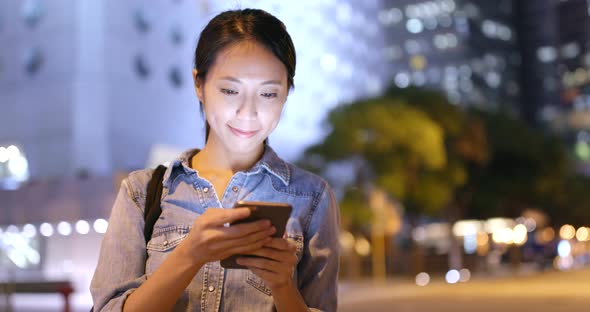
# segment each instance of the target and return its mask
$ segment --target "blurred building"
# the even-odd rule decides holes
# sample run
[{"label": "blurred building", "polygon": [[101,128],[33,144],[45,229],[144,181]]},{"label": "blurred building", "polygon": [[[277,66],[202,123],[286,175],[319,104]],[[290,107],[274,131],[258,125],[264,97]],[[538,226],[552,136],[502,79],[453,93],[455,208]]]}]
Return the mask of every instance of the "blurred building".
[{"label": "blurred building", "polygon": [[379,14],[379,20],[384,26],[387,33],[385,55],[389,62],[391,71],[389,76],[397,86],[402,88],[410,85],[431,87],[442,91],[456,104],[494,110],[501,109],[514,113],[533,125],[543,128],[549,127],[561,133],[572,143],[572,151],[585,164],[590,163],[590,49],[590,0],[548,0],[530,1],[518,0],[484,1],[448,0],[418,1],[414,0],[396,1],[384,1],[384,8]]},{"label": "blurred building", "polygon": [[240,4],[214,1],[169,1],[146,4],[142,1],[75,1],[11,0],[0,3],[0,100],[3,112],[0,116],[0,146],[16,145],[27,155],[32,179],[73,175],[77,173],[107,175],[117,171],[145,167],[152,147],[156,144],[175,147],[179,150],[202,145],[204,141],[204,126],[194,91],[191,74],[194,50],[199,32],[209,19],[223,10],[252,6],[266,9],[284,21],[293,38],[297,51],[297,72],[294,91],[289,98],[282,121],[270,140],[280,155],[292,160],[298,156],[305,146],[318,140],[323,133],[322,121],[327,110],[340,103],[379,93],[386,84],[386,73],[381,52],[383,33],[376,19],[381,1],[309,1],[303,4],[269,1],[241,1]]},{"label": "blurred building", "polygon": [[385,8],[380,14],[379,19],[386,27],[388,33],[386,55],[392,67],[391,77],[396,86],[402,88],[410,85],[430,87],[444,91],[451,101],[459,105],[472,105],[488,109],[504,108],[510,110],[517,110],[520,102],[519,74],[521,59],[518,50],[518,42],[514,26],[515,14],[512,1],[484,2],[453,0],[423,1],[405,0],[407,1],[385,1]]},{"label": "blurred building", "polygon": [[557,11],[559,15],[558,24],[560,39],[558,48],[560,56],[558,70],[561,100],[560,107],[557,111],[559,116],[558,122],[564,130],[565,134],[573,147],[573,151],[579,162],[581,170],[590,176],[590,40],[590,1],[579,0],[559,1]]}]

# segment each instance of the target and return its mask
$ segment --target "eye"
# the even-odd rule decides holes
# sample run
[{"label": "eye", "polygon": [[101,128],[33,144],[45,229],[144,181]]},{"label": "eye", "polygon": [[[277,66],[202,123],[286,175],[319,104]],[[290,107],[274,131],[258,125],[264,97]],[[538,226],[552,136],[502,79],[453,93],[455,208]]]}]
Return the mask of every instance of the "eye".
[{"label": "eye", "polygon": [[226,95],[234,95],[238,94],[238,92],[230,89],[222,88],[220,89],[221,93],[222,93]]},{"label": "eye", "polygon": [[266,98],[275,98],[277,97],[277,93],[263,93],[260,95]]}]

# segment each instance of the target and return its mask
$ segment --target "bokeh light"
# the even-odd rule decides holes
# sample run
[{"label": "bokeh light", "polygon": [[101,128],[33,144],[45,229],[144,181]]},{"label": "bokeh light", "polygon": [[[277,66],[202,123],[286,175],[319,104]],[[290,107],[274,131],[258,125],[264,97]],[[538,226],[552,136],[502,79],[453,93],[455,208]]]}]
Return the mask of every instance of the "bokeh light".
[{"label": "bokeh light", "polygon": [[590,232],[588,228],[586,227],[580,227],[576,232],[576,239],[581,242],[588,241],[590,236]]},{"label": "bokeh light", "polygon": [[455,269],[451,269],[446,273],[445,278],[446,282],[450,284],[454,284],[458,282],[460,279],[460,275],[459,271]]},{"label": "bokeh light", "polygon": [[108,227],[108,221],[107,221],[104,219],[96,219],[93,225],[93,227],[96,232],[100,234],[105,234]]},{"label": "bokeh light", "polygon": [[40,226],[40,232],[42,236],[46,237],[50,237],[53,235],[54,231],[53,227],[51,224],[47,223],[42,223]]},{"label": "bokeh light", "polygon": [[356,241],[355,246],[354,248],[357,253],[362,256],[366,256],[370,254],[371,248],[370,244],[368,240],[361,236],[362,237],[357,238]]},{"label": "bokeh light", "polygon": [[58,223],[57,228],[58,233],[64,236],[69,236],[72,232],[72,228],[71,224],[65,221],[62,221]]},{"label": "bokeh light", "polygon": [[561,238],[567,240],[572,239],[575,237],[576,231],[574,227],[572,225],[566,224],[561,227],[559,233]]},{"label": "bokeh light", "polygon": [[88,222],[84,220],[78,220],[75,225],[76,231],[80,234],[88,234],[90,229],[90,226]]},{"label": "bokeh light", "polygon": [[563,258],[571,255],[572,246],[568,240],[561,240],[558,245],[557,249],[558,253],[559,256]]},{"label": "bokeh light", "polygon": [[430,282],[430,276],[429,274],[425,272],[421,272],[416,275],[415,280],[416,285],[421,286],[425,286],[429,284]]}]

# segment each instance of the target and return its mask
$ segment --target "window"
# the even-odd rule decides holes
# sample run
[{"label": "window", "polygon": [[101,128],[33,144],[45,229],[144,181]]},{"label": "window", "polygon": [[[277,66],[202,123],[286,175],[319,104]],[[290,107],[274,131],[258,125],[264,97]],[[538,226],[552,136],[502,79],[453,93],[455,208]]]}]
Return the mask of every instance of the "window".
[{"label": "window", "polygon": [[183,81],[182,80],[182,76],[180,71],[178,67],[177,66],[173,66],[175,67],[172,67],[169,73],[169,78],[173,86],[178,88],[182,86]]},{"label": "window", "polygon": [[173,44],[179,45],[184,41],[184,37],[181,30],[180,26],[176,25],[175,25],[171,27],[170,37]]},{"label": "window", "polygon": [[23,3],[21,11],[22,17],[26,25],[31,27],[35,27],[39,22],[43,16],[45,11],[42,5],[39,0],[28,0]]},{"label": "window", "polygon": [[40,69],[43,64],[44,61],[43,56],[39,48],[31,48],[26,52],[24,60],[24,68],[27,74],[31,76],[35,75]]},{"label": "window", "polygon": [[151,20],[145,10],[141,9],[137,9],[134,14],[134,22],[136,27],[138,31],[143,33],[148,32],[151,28]]},{"label": "window", "polygon": [[134,60],[133,65],[134,63],[134,69],[139,77],[142,78],[146,78],[148,77],[150,73],[150,69],[148,65],[143,56],[139,55],[137,55]]}]

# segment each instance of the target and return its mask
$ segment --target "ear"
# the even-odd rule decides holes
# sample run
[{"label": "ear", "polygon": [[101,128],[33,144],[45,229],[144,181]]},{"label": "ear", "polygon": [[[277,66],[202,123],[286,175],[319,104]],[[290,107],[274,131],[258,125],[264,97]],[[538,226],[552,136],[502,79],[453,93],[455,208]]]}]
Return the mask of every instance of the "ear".
[{"label": "ear", "polygon": [[193,69],[192,72],[193,80],[196,94],[198,98],[201,103],[203,102],[203,91],[204,85],[202,81],[202,80],[197,77],[198,71],[195,69]]}]

